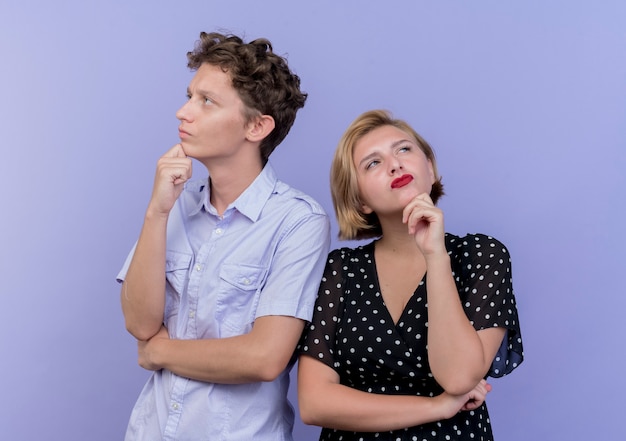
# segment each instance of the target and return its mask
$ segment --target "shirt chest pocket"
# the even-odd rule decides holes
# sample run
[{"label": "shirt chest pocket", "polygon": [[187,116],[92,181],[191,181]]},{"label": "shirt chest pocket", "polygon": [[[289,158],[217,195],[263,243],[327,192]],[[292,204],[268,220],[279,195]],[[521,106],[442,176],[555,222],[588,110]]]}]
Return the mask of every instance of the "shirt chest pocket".
[{"label": "shirt chest pocket", "polygon": [[190,254],[168,251],[166,257],[165,271],[166,281],[166,296],[165,315],[166,323],[171,316],[176,315],[180,302],[181,295],[185,291],[188,279],[189,269],[193,258]]},{"label": "shirt chest pocket", "polygon": [[247,264],[222,264],[219,273],[219,282],[216,313],[216,319],[220,323],[221,337],[239,335],[248,331],[254,321],[261,291],[267,272],[265,267]]}]

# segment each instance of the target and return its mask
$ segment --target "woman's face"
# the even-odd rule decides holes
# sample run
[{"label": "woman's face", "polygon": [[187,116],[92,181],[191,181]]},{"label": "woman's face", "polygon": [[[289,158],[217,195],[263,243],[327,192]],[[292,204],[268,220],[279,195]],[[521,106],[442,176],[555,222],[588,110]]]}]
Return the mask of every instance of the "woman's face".
[{"label": "woman's face", "polygon": [[420,194],[424,193],[429,194],[435,180],[435,176],[432,165],[411,135],[393,126],[380,126],[361,138],[355,145],[353,153],[353,159],[357,174],[357,179],[362,206],[362,211],[367,214],[374,212],[379,216],[391,213],[401,212],[411,199]]}]

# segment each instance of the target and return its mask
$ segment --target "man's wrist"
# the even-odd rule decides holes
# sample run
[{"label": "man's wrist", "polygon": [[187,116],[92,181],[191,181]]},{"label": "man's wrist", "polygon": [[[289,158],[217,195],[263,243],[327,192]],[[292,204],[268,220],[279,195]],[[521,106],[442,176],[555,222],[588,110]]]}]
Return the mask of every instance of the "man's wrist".
[{"label": "man's wrist", "polygon": [[165,358],[167,353],[167,348],[168,340],[164,338],[158,337],[153,339],[149,342],[150,352],[149,350],[150,363],[154,366],[155,370],[163,369],[166,362]]}]

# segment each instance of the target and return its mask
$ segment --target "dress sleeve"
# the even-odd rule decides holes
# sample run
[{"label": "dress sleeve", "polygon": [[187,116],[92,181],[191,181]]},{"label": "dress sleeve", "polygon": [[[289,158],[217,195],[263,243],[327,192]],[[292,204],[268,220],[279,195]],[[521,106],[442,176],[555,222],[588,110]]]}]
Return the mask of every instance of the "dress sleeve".
[{"label": "dress sleeve", "polygon": [[308,355],[337,370],[339,365],[335,358],[335,348],[337,329],[341,321],[344,302],[344,271],[347,271],[347,248],[342,248],[331,252],[328,257],[319,289],[312,320],[305,329],[298,347],[298,353],[302,355]]},{"label": "dress sleeve", "polygon": [[494,377],[499,377],[509,374],[523,361],[523,348],[516,303],[512,283],[511,260],[507,249],[501,242],[490,236],[476,234],[461,238],[459,258],[458,262],[460,267],[456,279],[465,312],[476,330],[480,330],[496,327],[503,327],[507,330],[501,346],[493,362],[488,375]]}]

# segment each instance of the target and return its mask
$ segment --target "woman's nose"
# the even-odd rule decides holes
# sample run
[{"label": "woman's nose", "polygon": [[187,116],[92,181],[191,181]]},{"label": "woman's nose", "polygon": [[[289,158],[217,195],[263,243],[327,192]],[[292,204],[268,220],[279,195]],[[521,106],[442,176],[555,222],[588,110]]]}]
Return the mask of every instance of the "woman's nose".
[{"label": "woman's nose", "polygon": [[394,175],[393,174],[401,172],[403,167],[397,159],[393,159],[390,165],[390,174]]}]

